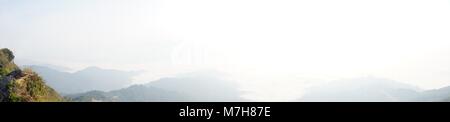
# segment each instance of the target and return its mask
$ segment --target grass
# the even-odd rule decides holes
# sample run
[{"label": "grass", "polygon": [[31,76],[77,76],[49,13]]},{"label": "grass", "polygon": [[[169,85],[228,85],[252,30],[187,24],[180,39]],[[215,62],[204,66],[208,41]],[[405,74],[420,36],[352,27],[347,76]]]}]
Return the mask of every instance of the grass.
[{"label": "grass", "polygon": [[9,98],[11,102],[61,102],[65,100],[54,90],[46,85],[43,79],[34,72],[29,69],[24,69],[25,76],[15,80],[8,85],[10,95]]}]

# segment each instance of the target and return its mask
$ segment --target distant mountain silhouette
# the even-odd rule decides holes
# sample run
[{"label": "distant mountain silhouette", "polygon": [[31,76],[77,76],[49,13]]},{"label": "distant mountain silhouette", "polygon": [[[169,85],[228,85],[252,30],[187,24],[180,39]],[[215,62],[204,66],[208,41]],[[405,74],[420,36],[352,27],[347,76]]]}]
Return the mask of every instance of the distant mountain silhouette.
[{"label": "distant mountain silhouette", "polygon": [[450,102],[450,86],[446,86],[448,87],[445,87],[438,89],[429,90],[422,92],[421,93],[418,97],[414,99],[414,101],[427,102]]},{"label": "distant mountain silhouette", "polygon": [[123,88],[129,85],[133,77],[139,74],[139,72],[131,72],[115,70],[103,69],[96,67],[89,67],[85,69],[72,73],[60,71],[46,67],[42,66],[32,65],[34,66],[24,66],[29,67],[39,73],[47,82],[51,86],[56,90],[61,93],[67,94],[80,93],[95,90],[107,91],[112,90]]},{"label": "distant mountain silhouette", "polygon": [[25,68],[25,67],[34,66],[38,66],[45,67],[59,71],[64,72],[68,72],[74,70],[72,69],[67,67],[46,63],[35,61],[28,59],[24,59],[18,58],[18,59],[14,61],[18,64],[20,64],[20,67]]},{"label": "distant mountain silhouette", "polygon": [[114,101],[137,102],[160,101],[166,101],[177,102],[181,101],[188,102],[198,101],[202,102],[237,101],[245,101],[239,96],[241,95],[237,85],[233,81],[225,79],[224,75],[220,73],[212,71],[206,72],[197,72],[184,74],[173,77],[159,79],[161,80],[154,81],[144,85],[135,85],[125,88],[108,92],[97,91],[93,91],[85,93],[68,95],[66,97],[73,101],[81,101],[85,102],[92,101]]},{"label": "distant mountain silhouette", "polygon": [[209,102],[222,101],[245,101],[241,96],[241,92],[238,86],[235,81],[228,79],[227,78],[226,74],[218,72],[212,71],[196,72],[184,74],[174,77],[167,78],[163,78],[159,80],[148,83],[146,86],[150,86],[176,92],[182,93],[188,98],[190,98],[190,101],[205,101]]},{"label": "distant mountain silhouette", "polygon": [[406,84],[386,79],[371,77],[363,77],[365,78],[346,79],[334,81],[315,87],[308,89],[304,95],[299,101],[308,101],[331,102],[368,102],[385,102],[406,101],[410,101],[416,98],[420,93],[420,89],[416,87]]},{"label": "distant mountain silhouette", "polygon": [[66,96],[67,99],[71,101],[80,102],[173,102],[188,101],[188,98],[179,93],[168,91],[162,89],[140,85],[134,85],[129,87],[121,89],[108,92],[98,91],[92,91],[84,93],[69,95]]}]

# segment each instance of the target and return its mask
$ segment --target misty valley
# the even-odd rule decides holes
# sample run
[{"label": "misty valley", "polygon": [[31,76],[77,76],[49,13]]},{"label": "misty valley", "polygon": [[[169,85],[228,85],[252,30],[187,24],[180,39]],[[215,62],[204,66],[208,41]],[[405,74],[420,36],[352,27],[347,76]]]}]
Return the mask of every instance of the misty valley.
[{"label": "misty valley", "polygon": [[[44,66],[35,65],[18,67],[14,62],[14,57],[13,52],[8,49],[1,49],[0,56],[1,79],[0,86],[1,93],[0,100],[5,101],[58,101],[81,102],[231,102],[256,101],[242,97],[244,94],[237,83],[229,78],[223,73],[215,71],[203,71],[181,74],[176,76],[163,78],[143,84],[136,84],[127,86],[132,77],[140,72],[132,72],[104,69],[96,67],[90,67],[83,70],[71,73]],[[352,102],[356,101],[361,102],[446,102],[450,101],[450,87],[444,87],[439,89],[427,90],[423,90],[415,86],[387,79],[372,77],[363,77],[361,78],[345,79],[332,81],[316,86],[307,88],[306,92],[293,101],[302,102]]]}]

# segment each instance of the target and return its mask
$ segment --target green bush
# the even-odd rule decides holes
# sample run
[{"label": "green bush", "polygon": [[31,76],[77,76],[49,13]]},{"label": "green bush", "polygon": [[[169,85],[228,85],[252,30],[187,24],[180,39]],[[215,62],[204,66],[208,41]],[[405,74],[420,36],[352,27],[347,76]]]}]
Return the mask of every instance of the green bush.
[{"label": "green bush", "polygon": [[5,76],[9,73],[11,72],[6,68],[0,68],[0,77]]},{"label": "green bush", "polygon": [[2,57],[2,63],[5,62],[10,62],[16,57],[14,56],[12,51],[6,48],[2,48],[4,49],[0,49],[0,57]]}]

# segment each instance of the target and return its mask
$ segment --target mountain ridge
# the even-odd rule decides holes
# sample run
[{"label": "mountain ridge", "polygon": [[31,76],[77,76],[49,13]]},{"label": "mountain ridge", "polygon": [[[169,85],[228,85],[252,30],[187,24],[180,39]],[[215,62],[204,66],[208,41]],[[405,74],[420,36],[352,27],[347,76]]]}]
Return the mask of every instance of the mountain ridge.
[{"label": "mountain ridge", "polygon": [[38,73],[42,75],[44,79],[48,82],[48,84],[54,88],[59,92],[65,94],[73,94],[86,92],[94,90],[107,91],[116,90],[128,86],[132,80],[132,78],[140,73],[136,71],[125,71],[109,69],[105,69],[91,66],[81,70],[74,72],[67,72],[61,71],[47,67],[38,65],[33,65],[29,66],[24,66],[30,68],[34,70]]},{"label": "mountain ridge", "polygon": [[144,84],[138,85],[134,85],[124,88],[107,92],[103,91],[91,91],[83,93],[67,95],[66,97],[74,101],[85,102],[103,101],[104,102],[227,102],[225,101],[233,102],[246,101],[241,96],[237,87],[233,82],[221,77],[220,73],[204,72],[192,72],[194,73],[181,74],[177,76],[164,78]]},{"label": "mountain ridge", "polygon": [[410,101],[414,99],[420,95],[420,88],[407,84],[387,79],[374,77],[360,77],[362,78],[344,79],[334,81],[318,86],[308,89],[304,96],[297,101],[316,102],[330,101],[335,102],[391,102]]}]

